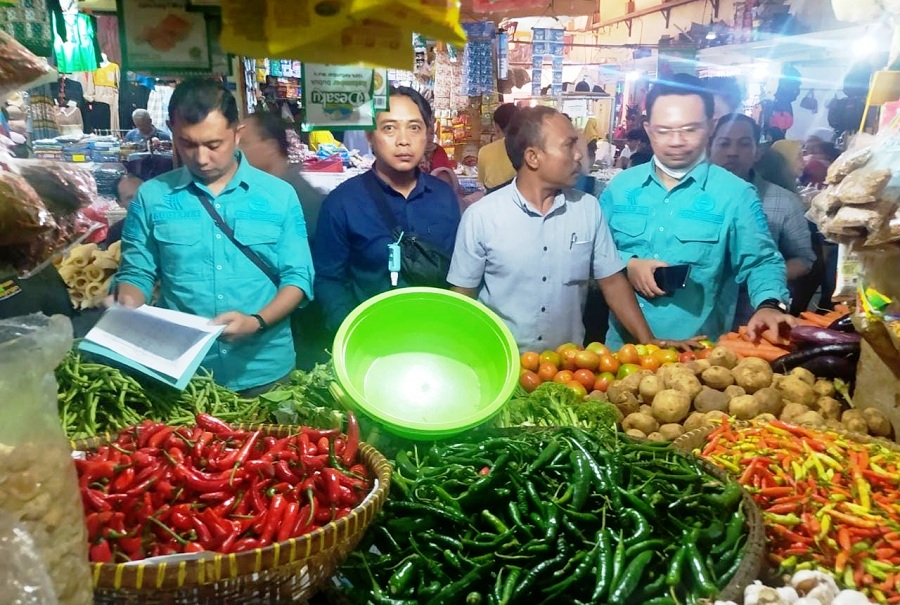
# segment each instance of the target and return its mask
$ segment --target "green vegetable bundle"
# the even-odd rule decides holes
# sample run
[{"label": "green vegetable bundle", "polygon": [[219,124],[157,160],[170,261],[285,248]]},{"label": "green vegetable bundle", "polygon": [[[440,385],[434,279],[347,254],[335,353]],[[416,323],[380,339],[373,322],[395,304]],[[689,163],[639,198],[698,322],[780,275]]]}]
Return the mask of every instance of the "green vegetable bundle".
[{"label": "green vegetable bundle", "polygon": [[574,390],[563,384],[546,381],[529,394],[519,387],[513,397],[503,408],[495,420],[495,426],[500,428],[517,427],[541,427],[574,426],[589,429],[607,429],[614,427],[619,418],[619,414],[615,406],[605,401],[591,399],[583,400]]},{"label": "green vegetable bundle", "polygon": [[636,443],[609,431],[590,433],[574,427],[526,432],[468,442],[447,442],[433,445],[425,451],[399,452],[391,486],[391,496],[378,520],[341,570],[349,599],[355,603],[480,603],[495,605],[511,603],[689,603],[717,595],[735,574],[747,551],[747,530],[739,484],[720,480],[683,455],[656,443]]}]

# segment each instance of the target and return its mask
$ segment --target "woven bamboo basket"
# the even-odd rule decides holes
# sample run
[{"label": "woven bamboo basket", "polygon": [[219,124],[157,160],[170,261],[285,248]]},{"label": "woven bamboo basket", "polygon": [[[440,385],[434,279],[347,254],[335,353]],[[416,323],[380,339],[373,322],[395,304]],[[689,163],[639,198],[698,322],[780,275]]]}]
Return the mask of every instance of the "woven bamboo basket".
[{"label": "woven bamboo basket", "polygon": [[[388,495],[392,468],[387,459],[369,444],[363,443],[359,446],[361,461],[377,479],[373,491],[349,515],[308,534],[259,549],[233,554],[215,554],[207,558],[168,563],[92,564],[95,604],[189,605],[198,604],[304,603],[319,590],[351,551],[356,547],[369,525],[380,511]],[[267,435],[282,437],[292,434],[298,427],[275,425],[243,425],[235,428],[263,431]],[[81,451],[94,449],[115,439],[114,434],[73,442],[73,448]]]}]

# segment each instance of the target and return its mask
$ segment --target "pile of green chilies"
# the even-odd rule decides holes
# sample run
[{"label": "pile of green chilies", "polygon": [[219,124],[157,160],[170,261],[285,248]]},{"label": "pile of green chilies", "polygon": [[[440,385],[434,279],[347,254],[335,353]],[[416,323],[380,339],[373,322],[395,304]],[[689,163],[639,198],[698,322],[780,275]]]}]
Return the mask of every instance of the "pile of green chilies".
[{"label": "pile of green chilies", "polygon": [[689,458],[663,445],[636,442],[613,432],[589,433],[572,427],[466,441],[437,443],[427,449],[399,452],[389,498],[380,517],[341,570],[346,595],[353,603],[400,604],[433,604],[458,603],[496,605],[512,603],[642,603],[646,605],[689,603],[717,595],[735,574],[746,552],[747,531],[739,485],[710,475]]}]

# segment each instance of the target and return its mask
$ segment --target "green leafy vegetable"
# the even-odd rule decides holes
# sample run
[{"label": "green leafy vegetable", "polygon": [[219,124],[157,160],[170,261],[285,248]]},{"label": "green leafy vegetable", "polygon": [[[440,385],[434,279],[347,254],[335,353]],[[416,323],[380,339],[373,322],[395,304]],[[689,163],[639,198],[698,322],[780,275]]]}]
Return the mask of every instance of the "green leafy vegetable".
[{"label": "green leafy vegetable", "polygon": [[542,426],[577,426],[587,428],[615,428],[617,414],[613,406],[607,402],[595,400],[583,401],[575,391],[562,384],[546,381],[530,394],[526,394],[522,391],[518,392],[502,409],[495,422],[497,427]]}]

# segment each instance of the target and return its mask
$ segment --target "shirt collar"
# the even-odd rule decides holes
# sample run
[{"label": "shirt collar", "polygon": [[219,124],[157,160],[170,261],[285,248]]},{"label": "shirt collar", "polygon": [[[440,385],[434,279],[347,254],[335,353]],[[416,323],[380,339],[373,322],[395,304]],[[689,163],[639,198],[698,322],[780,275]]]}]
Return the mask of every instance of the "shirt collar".
[{"label": "shirt collar", "polygon": [[[702,189],[706,188],[708,182],[710,167],[710,163],[707,159],[699,164],[681,179],[675,188],[681,187],[692,181],[700,185]],[[644,178],[640,180],[643,187],[652,181],[664,187],[656,172],[654,162],[650,161],[640,165],[634,169],[644,170]]]},{"label": "shirt collar", "polygon": [[[424,173],[417,168],[416,170],[417,176],[417,181],[415,187],[405,199],[412,199],[426,192],[432,192],[432,186],[424,177]],[[371,170],[376,182],[386,193],[391,194],[402,195],[381,178],[373,166]]]},{"label": "shirt collar", "polygon": [[[538,216],[542,216],[539,211],[534,208],[522,195],[517,186],[517,177],[515,177],[507,187],[511,188],[513,202],[522,210],[528,214]],[[565,191],[559,191],[555,197],[554,202],[549,211],[542,217],[548,218],[566,203],[566,198]]]},{"label": "shirt collar", "polygon": [[[249,189],[250,183],[249,174],[251,170],[251,166],[246,160],[242,151],[236,151],[234,156],[238,163],[238,168],[230,181],[222,191],[222,193],[226,192],[240,185],[245,190]],[[187,188],[193,183],[199,188],[206,190],[206,186],[196,179],[187,167],[183,166],[177,180],[173,185],[174,189],[179,190]]]}]

